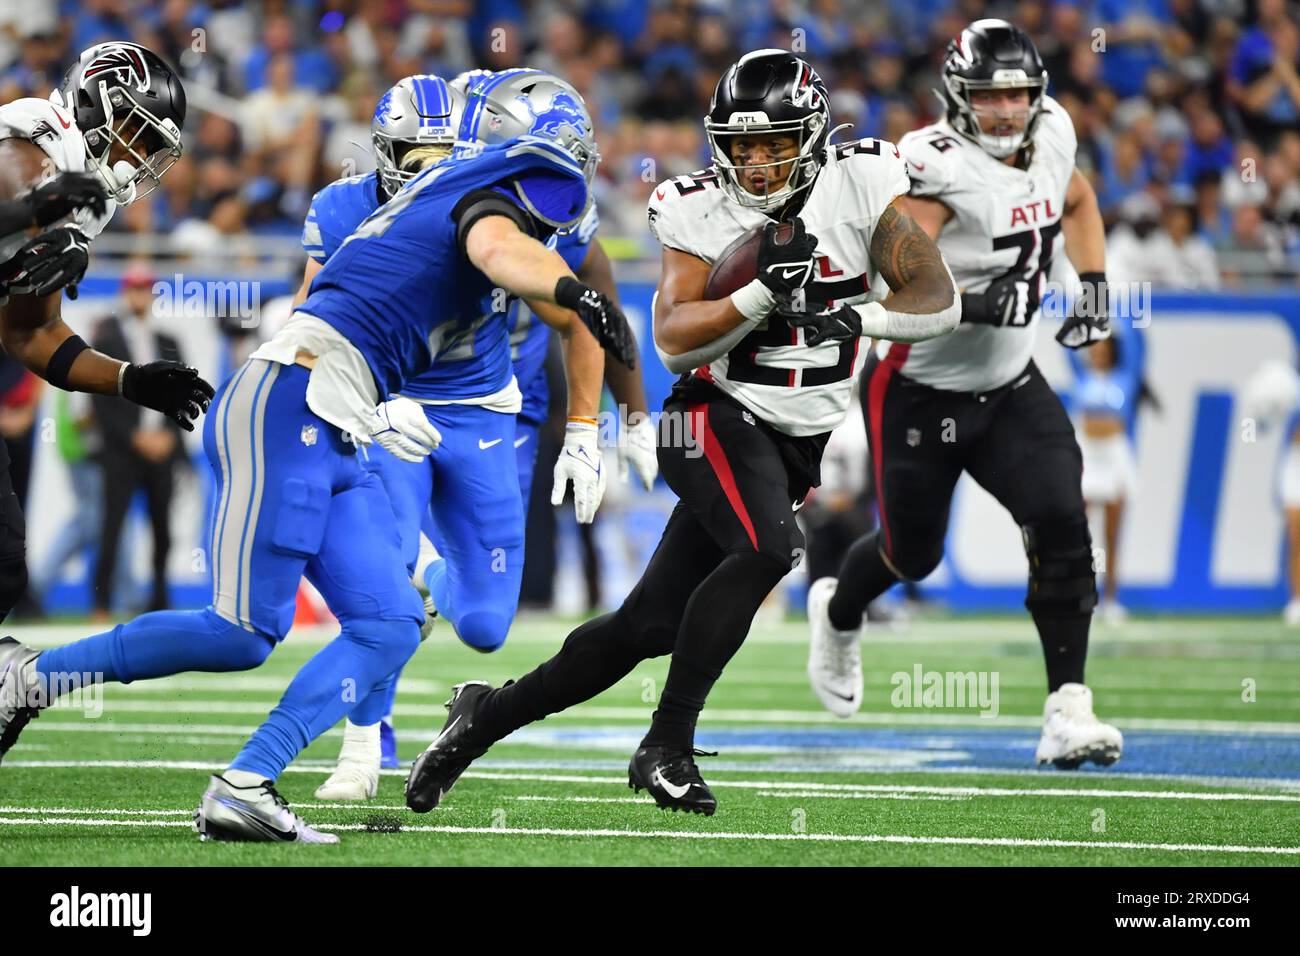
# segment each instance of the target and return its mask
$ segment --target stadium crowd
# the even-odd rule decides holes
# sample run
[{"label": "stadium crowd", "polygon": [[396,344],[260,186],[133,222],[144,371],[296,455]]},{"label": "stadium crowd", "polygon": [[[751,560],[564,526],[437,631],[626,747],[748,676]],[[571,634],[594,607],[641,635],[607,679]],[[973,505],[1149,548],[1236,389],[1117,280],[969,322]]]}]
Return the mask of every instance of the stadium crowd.
[{"label": "stadium crowd", "polygon": [[772,45],[806,52],[830,85],[835,122],[852,124],[852,136],[898,137],[935,117],[937,72],[945,45],[971,18],[1006,15],[1032,34],[1049,67],[1052,93],[1068,108],[1080,136],[1079,164],[1094,180],[1123,276],[1186,289],[1274,282],[1300,274],[1300,34],[1295,7],[1282,0],[1120,0],[990,3],[968,0],[484,0],[267,0],[69,0],[48,4],[0,0],[0,96],[46,95],[75,51],[101,39],[130,38],[160,50],[180,67],[192,104],[185,157],[151,201],[134,204],[114,220],[115,230],[144,237],[167,234],[169,251],[182,257],[220,248],[253,262],[262,236],[295,237],[314,190],[343,174],[370,170],[369,119],[380,93],[403,75],[425,71],[450,76],[469,68],[537,65],[567,76],[589,99],[603,156],[598,191],[605,235],[630,238],[621,255],[648,251],[643,206],[650,184],[708,164],[700,121],[720,70],[746,50]]}]

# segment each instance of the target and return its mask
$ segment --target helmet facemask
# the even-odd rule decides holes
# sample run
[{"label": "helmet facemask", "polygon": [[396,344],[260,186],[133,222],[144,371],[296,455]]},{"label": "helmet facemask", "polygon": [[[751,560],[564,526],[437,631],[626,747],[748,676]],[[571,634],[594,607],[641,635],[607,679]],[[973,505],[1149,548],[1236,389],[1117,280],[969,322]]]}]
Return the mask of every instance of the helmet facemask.
[{"label": "helmet facemask", "polygon": [[[763,113],[748,117],[733,115],[729,123],[715,123],[707,116],[704,121],[714,166],[719,173],[720,183],[727,196],[740,205],[765,211],[778,209],[799,193],[811,187],[824,162],[824,152],[821,144],[826,130],[826,122],[822,114],[813,114],[797,120],[769,122]],[[736,136],[788,135],[795,138],[796,154],[790,158],[757,164],[739,164],[733,158],[730,148]],[[765,178],[763,193],[753,193],[743,185],[742,173],[764,170]],[[783,167],[790,167],[789,175],[781,186],[775,189],[771,187],[772,174],[779,174]]]},{"label": "helmet facemask", "polygon": [[[949,75],[944,77],[944,98],[949,107],[954,127],[968,138],[974,141],[993,157],[1000,159],[1013,155],[1032,139],[1033,130],[1041,111],[1046,82],[1045,78],[1029,76],[1021,69],[998,70],[992,80],[969,79],[956,75]],[[971,101],[971,94],[976,91],[1013,90],[1024,89],[1028,92],[1028,106],[1008,114],[999,107],[978,107]],[[990,117],[1003,121],[1021,119],[1018,130],[1004,135],[985,132],[980,120]]]},{"label": "helmet facemask", "polygon": [[111,198],[124,206],[153,192],[166,171],[182,156],[180,131],[171,119],[161,119],[139,103],[122,87],[110,87],[102,80],[96,87],[105,121],[101,126],[82,130],[87,150],[87,165],[99,176]]}]

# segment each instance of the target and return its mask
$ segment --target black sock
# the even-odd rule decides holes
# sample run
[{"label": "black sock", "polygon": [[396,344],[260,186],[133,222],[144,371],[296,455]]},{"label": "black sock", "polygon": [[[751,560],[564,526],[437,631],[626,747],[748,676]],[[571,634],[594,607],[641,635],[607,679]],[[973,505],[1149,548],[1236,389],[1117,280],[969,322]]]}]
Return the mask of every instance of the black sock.
[{"label": "black sock", "polygon": [[841,564],[836,591],[828,604],[828,614],[831,624],[836,630],[847,631],[857,630],[861,625],[866,607],[899,580],[879,554],[879,529],[859,539],[851,546]]},{"label": "black sock", "polygon": [[490,691],[480,703],[475,720],[475,734],[487,741],[499,740],[521,727],[594,697],[623,679],[645,657],[630,643],[617,639],[620,630],[627,627],[620,610],[589,621],[571,633],[557,654],[512,684]]},{"label": "black sock", "polygon": [[744,641],[758,608],[789,569],[757,551],[730,555],[700,584],[687,604],[678,635],[666,683],[650,729],[641,745],[688,749],[693,746],[695,724],[710,691],[728,662]]},{"label": "black sock", "polygon": [[1057,690],[1062,684],[1071,682],[1084,683],[1084,676],[1091,619],[1091,613],[1062,616],[1049,616],[1036,613],[1032,616],[1042,644],[1046,667],[1049,693]]}]

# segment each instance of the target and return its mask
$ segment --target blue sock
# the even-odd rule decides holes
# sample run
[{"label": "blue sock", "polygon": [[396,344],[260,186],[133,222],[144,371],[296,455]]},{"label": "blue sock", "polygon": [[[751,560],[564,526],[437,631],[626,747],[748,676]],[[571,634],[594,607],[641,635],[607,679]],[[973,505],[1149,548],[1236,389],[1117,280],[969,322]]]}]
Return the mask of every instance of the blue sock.
[{"label": "blue sock", "polygon": [[425,583],[441,618],[449,620],[450,602],[450,586],[448,582],[447,560],[441,557],[431,563],[425,571]]},{"label": "blue sock", "polygon": [[391,712],[392,703],[400,671],[385,681],[380,683],[365,699],[358,703],[347,719],[356,726],[368,726],[376,723],[388,716]]},{"label": "blue sock", "polygon": [[221,672],[248,670],[261,664],[275,645],[269,637],[245,630],[219,616],[211,607],[198,611],[164,611],[148,613],[104,633],[40,653],[34,670],[48,688],[55,689],[66,685],[68,675],[78,675],[83,681],[96,680],[125,683],[194,671]]},{"label": "blue sock", "polygon": [[[345,622],[341,634],[317,653],[299,671],[266,721],[258,728],[232,763],[230,768],[255,773],[273,781],[305,747],[357,707],[377,687],[391,680],[419,646],[419,627],[413,620],[355,620]],[[375,709],[385,699],[379,696]]]}]

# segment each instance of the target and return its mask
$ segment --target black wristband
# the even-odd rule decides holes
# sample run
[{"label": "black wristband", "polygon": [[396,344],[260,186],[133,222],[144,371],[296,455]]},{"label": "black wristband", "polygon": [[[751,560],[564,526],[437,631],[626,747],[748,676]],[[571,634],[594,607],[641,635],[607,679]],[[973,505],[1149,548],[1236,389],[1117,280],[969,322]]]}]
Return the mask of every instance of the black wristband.
[{"label": "black wristband", "polygon": [[67,376],[77,356],[91,347],[81,337],[74,335],[67,339],[61,344],[48,361],[44,376],[45,380],[52,385],[63,390],[72,391],[77,390],[69,386]]},{"label": "black wristband", "polygon": [[961,297],[961,323],[966,324],[995,324],[989,314],[986,293],[962,292]]},{"label": "black wristband", "polygon": [[1101,271],[1079,273],[1079,278],[1082,291],[1081,297],[1084,308],[1080,310],[1076,305],[1076,314],[1085,314],[1094,318],[1104,317],[1108,315],[1109,297],[1105,274]]},{"label": "black wristband", "polygon": [[554,292],[554,298],[557,304],[570,309],[576,310],[583,296],[588,290],[587,286],[571,276],[563,276],[557,282]]}]

